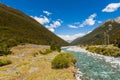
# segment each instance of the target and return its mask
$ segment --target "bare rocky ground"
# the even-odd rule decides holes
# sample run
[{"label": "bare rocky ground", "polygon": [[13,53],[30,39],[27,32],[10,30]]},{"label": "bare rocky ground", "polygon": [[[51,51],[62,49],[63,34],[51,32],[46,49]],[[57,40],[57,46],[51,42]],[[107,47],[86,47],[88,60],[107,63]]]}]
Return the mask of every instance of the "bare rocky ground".
[{"label": "bare rocky ground", "polygon": [[1,67],[0,68],[0,80],[75,80],[74,74],[75,70],[73,66],[70,67],[66,69],[52,69],[51,66],[51,60],[58,54],[60,53],[56,52],[53,52],[46,55],[42,55],[40,54],[35,57],[34,55],[35,53],[39,53],[39,51],[47,49],[49,49],[49,46],[37,45],[29,44],[25,44],[27,45],[21,45],[11,48],[11,50],[13,53],[13,54],[6,56],[0,56],[1,60],[2,58],[7,59],[8,59],[12,61],[12,64]]}]

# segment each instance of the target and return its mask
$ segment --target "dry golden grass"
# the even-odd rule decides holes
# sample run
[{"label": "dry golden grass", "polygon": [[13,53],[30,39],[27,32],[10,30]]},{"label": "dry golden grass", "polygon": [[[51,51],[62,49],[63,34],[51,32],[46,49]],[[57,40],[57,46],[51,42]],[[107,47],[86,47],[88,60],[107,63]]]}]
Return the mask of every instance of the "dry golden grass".
[{"label": "dry golden grass", "polygon": [[41,50],[47,49],[49,48],[48,46],[44,47],[37,45],[38,46],[32,45],[27,45],[23,46],[18,46],[11,49],[12,50],[14,54],[6,56],[1,56],[0,58],[3,58],[8,59],[12,61],[12,64],[6,66],[0,67],[0,80],[75,80],[74,73],[75,70],[73,66],[70,67],[65,69],[52,69],[51,66],[51,60],[58,54],[60,53],[56,52],[53,52],[49,54],[45,55],[42,55],[40,54],[35,57],[34,58],[33,53],[37,52]]}]

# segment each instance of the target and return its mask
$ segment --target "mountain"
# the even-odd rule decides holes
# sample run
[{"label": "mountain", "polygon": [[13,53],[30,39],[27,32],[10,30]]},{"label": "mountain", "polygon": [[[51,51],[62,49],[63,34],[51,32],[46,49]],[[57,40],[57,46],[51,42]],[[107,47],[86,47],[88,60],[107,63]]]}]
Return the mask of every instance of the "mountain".
[{"label": "mountain", "polygon": [[63,40],[50,31],[44,27],[39,23],[32,18],[28,16],[22,12],[20,12],[20,11],[5,5],[1,4],[0,5],[0,45],[14,46],[15,45],[23,43],[32,43],[37,44],[48,45],[52,44],[61,45],[68,45],[68,43]]},{"label": "mountain", "polygon": [[96,45],[102,44],[106,44],[110,43],[111,44],[115,44],[119,42],[120,42],[120,17],[119,17],[115,19],[108,20],[94,30],[90,33],[82,37],[80,37],[71,42],[71,45],[80,45],[78,44],[83,45],[91,45],[98,44]]}]

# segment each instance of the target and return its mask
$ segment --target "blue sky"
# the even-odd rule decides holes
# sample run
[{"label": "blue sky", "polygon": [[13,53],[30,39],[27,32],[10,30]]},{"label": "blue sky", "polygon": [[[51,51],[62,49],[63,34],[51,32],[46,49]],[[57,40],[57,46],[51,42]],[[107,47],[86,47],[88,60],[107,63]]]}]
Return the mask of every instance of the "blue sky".
[{"label": "blue sky", "polygon": [[7,5],[17,9],[21,11],[35,19],[42,24],[51,31],[57,35],[61,37],[66,40],[72,40],[76,38],[84,35],[90,32],[101,24],[105,21],[109,19],[112,19],[120,16],[120,0],[0,0],[0,2]]}]

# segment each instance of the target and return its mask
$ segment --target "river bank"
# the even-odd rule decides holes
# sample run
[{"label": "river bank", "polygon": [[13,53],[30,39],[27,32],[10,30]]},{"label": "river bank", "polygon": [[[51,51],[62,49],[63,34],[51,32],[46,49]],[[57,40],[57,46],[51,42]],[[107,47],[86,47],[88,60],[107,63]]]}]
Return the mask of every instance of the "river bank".
[{"label": "river bank", "polygon": [[[82,48],[75,46],[70,46],[62,48],[65,49],[62,51],[67,51],[73,53],[79,61],[78,61],[76,65],[78,69],[78,71],[76,73],[76,79],[79,80],[85,80],[81,78],[86,77],[86,80],[94,79],[92,80],[100,79],[104,79],[102,80],[107,79],[112,80],[111,76],[115,79],[113,80],[118,80],[118,78],[120,79],[118,75],[120,74],[120,57],[111,57],[98,54],[89,52],[87,51],[83,48]],[[84,67],[86,68],[83,68]],[[87,70],[88,69],[90,70]],[[88,76],[85,76],[86,75]]]},{"label": "river bank", "polygon": [[116,57],[106,56],[95,53],[90,52],[83,48],[82,48],[75,46],[69,46],[67,49],[67,50],[72,51],[79,52],[83,52],[87,54],[88,55],[93,56],[100,59],[103,59],[107,62],[111,63],[111,64],[120,66],[120,57]]}]

